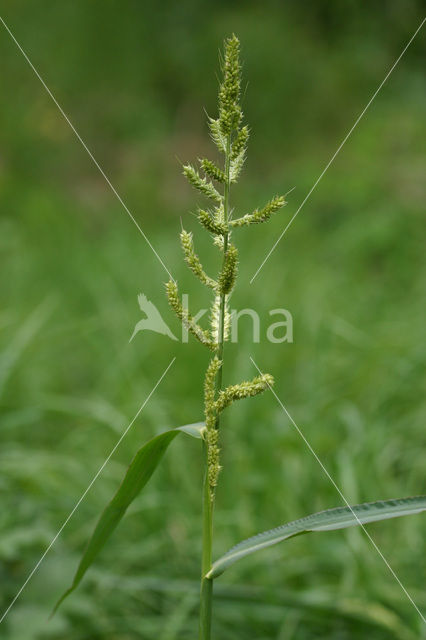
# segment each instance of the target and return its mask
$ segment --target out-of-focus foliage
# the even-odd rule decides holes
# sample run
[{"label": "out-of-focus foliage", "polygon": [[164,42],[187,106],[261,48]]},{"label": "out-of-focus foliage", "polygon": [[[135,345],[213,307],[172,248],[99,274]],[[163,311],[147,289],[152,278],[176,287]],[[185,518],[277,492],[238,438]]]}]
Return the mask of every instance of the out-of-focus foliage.
[{"label": "out-of-focus foliage", "polygon": [[[212,148],[201,107],[215,117],[217,54],[224,37],[235,31],[241,40],[245,83],[243,106],[252,134],[246,171],[232,197],[237,216],[263,204],[270,194],[294,188],[287,207],[256,237],[243,229],[239,235],[240,285],[231,303],[234,308],[256,307],[261,317],[261,344],[252,344],[249,318],[241,318],[239,345],[229,344],[226,383],[255,375],[249,356],[276,378],[276,391],[351,503],[424,493],[425,398],[424,293],[426,282],[423,229],[425,156],[424,34],[420,33],[252,286],[248,281],[423,18],[420,3],[397,0],[382,5],[347,2],[110,2],[36,3],[5,0],[2,15],[178,282],[181,291],[191,290],[191,307],[208,306],[181,261],[176,240],[181,215],[190,231],[198,225],[188,212],[195,200],[181,175],[181,162],[208,155]],[[0,104],[0,246],[2,270],[0,285],[0,491],[0,601],[7,607],[173,356],[176,362],[2,624],[0,632],[7,640],[72,639],[109,640],[194,638],[198,594],[201,468],[198,442],[179,439],[82,584],[51,622],[46,619],[55,601],[69,583],[98,514],[111,497],[138,446],[162,429],[202,418],[202,372],[208,357],[197,343],[180,344],[163,335],[143,332],[127,343],[140,316],[136,296],[141,291],[156,305],[175,334],[179,329],[166,305],[163,285],[167,275],[2,26],[0,33],[2,96]],[[419,616],[361,531],[302,537],[240,564],[216,582],[216,638],[270,640],[419,638],[424,630]],[[231,408],[224,422],[223,470],[217,498],[215,557],[257,531],[339,504],[339,497],[272,396]],[[425,521],[418,516],[369,526],[369,531],[420,608],[425,609]],[[294,344],[275,345],[265,340],[270,308],[290,309],[294,320]],[[209,273],[216,257],[212,251],[204,266]],[[197,247],[205,256],[209,239]]]}]

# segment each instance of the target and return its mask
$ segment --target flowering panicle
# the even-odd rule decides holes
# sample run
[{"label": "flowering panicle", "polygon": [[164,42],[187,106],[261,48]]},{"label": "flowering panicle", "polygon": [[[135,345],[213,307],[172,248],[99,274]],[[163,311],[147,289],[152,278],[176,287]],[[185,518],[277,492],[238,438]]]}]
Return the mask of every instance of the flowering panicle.
[{"label": "flowering panicle", "polygon": [[200,260],[194,249],[192,233],[182,230],[180,237],[186,264],[202,283],[214,291],[210,314],[210,327],[208,331],[199,326],[179,300],[177,285],[172,281],[167,284],[167,293],[170,305],[185,327],[203,344],[214,352],[206,372],[204,384],[205,423],[206,427],[203,434],[207,452],[207,479],[210,499],[213,501],[220,468],[219,427],[219,417],[222,411],[234,401],[256,395],[261,393],[273,384],[272,376],[264,374],[252,380],[222,388],[222,376],[224,343],[229,338],[230,326],[229,298],[236,281],[238,264],[238,250],[231,240],[231,230],[242,226],[265,222],[285,204],[284,197],[276,196],[262,208],[232,220],[230,202],[230,188],[237,180],[245,162],[250,128],[242,124],[243,115],[240,104],[241,70],[239,59],[239,42],[234,34],[224,42],[223,79],[219,88],[219,113],[217,118],[207,118],[212,140],[224,157],[223,168],[205,158],[199,160],[203,176],[190,164],[183,166],[183,172],[191,185],[212,202],[211,209],[199,208],[197,212],[198,221],[213,236],[213,242],[222,253],[222,266],[216,281],[205,273]]}]

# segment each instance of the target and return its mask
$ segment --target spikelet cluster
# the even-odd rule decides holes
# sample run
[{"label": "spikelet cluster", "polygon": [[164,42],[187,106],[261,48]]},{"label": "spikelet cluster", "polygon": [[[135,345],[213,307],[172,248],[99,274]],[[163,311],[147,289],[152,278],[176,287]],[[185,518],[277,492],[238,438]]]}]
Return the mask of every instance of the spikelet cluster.
[{"label": "spikelet cluster", "polygon": [[205,417],[206,429],[205,439],[207,447],[208,475],[209,487],[212,497],[216,486],[220,470],[220,452],[218,442],[219,433],[216,427],[217,415],[215,397],[215,383],[217,374],[222,364],[216,354],[209,364],[205,375],[204,390]]},{"label": "spikelet cluster", "polygon": [[169,303],[171,307],[188,331],[204,345],[213,350],[215,350],[216,346],[212,341],[208,332],[200,327],[194,320],[188,309],[184,308],[179,298],[177,284],[171,280],[166,285],[166,291]]},{"label": "spikelet cluster", "polygon": [[216,486],[217,486],[218,478],[221,469],[220,462],[220,449],[218,444],[219,440],[219,433],[218,429],[214,428],[206,431],[207,454],[208,474],[208,478],[211,497],[213,499]]},{"label": "spikelet cluster", "polygon": [[219,413],[236,400],[258,395],[267,389],[273,386],[274,380],[270,374],[263,374],[260,376],[256,377],[251,381],[245,381],[236,385],[232,385],[219,392],[218,398],[216,402],[216,408]]},{"label": "spikelet cluster", "polygon": [[210,209],[199,208],[197,212],[198,221],[212,235],[213,241],[222,253],[222,266],[216,280],[207,275],[194,248],[192,233],[182,230],[180,238],[186,264],[198,279],[214,292],[210,313],[210,329],[206,330],[197,324],[189,311],[181,304],[176,283],[172,280],[166,285],[169,304],[182,323],[195,338],[214,352],[206,372],[204,384],[205,424],[204,438],[207,447],[208,479],[211,498],[213,500],[220,469],[219,416],[224,409],[237,400],[260,394],[273,384],[272,376],[265,374],[248,381],[221,389],[221,370],[223,363],[223,344],[228,339],[230,327],[229,298],[236,282],[238,263],[238,250],[231,240],[231,231],[238,227],[265,222],[286,203],[282,196],[273,197],[265,206],[239,218],[231,219],[230,200],[230,186],[237,181],[245,162],[250,129],[242,123],[243,116],[240,104],[241,72],[239,57],[239,40],[235,35],[225,40],[222,66],[223,78],[219,88],[219,111],[217,119],[207,118],[212,140],[224,157],[223,168],[205,157],[199,160],[201,173],[189,163],[182,168],[189,183],[210,201]]},{"label": "spikelet cluster", "polygon": [[239,51],[240,47],[238,38],[234,35],[225,41],[225,52],[223,66],[223,72],[224,78],[219,90],[219,117],[220,131],[224,136],[228,136],[234,129],[238,127],[242,117],[242,111],[239,103],[240,93],[241,74],[239,58]]},{"label": "spikelet cluster", "polygon": [[230,293],[234,286],[237,274],[238,256],[237,248],[231,243],[227,248],[225,253],[223,266],[219,277],[218,286],[221,293],[226,295]]},{"label": "spikelet cluster", "polygon": [[[221,331],[221,295],[217,294],[213,302],[210,315],[211,333],[212,339],[215,344],[219,344],[219,340]],[[225,295],[224,299],[223,330],[223,338],[224,342],[228,341],[231,323],[231,315],[229,309],[229,296]]]},{"label": "spikelet cluster", "polygon": [[217,282],[206,274],[203,268],[200,260],[194,249],[192,233],[182,230],[180,236],[181,244],[185,257],[185,261],[191,270],[201,282],[212,289],[216,290],[217,286]]},{"label": "spikelet cluster", "polygon": [[198,172],[193,166],[188,164],[183,167],[183,173],[191,185],[205,196],[217,202],[221,202],[222,197],[211,182],[206,179],[201,177]]},{"label": "spikelet cluster", "polygon": [[247,143],[249,136],[249,129],[245,124],[239,131],[232,144],[231,151],[231,160],[235,160],[241,153],[246,151]]},{"label": "spikelet cluster", "polygon": [[247,214],[239,218],[233,220],[229,223],[233,227],[238,227],[253,224],[257,224],[265,222],[269,220],[273,214],[283,207],[286,203],[284,196],[276,196],[269,201],[262,209],[257,209],[251,214]]},{"label": "spikelet cluster", "polygon": [[209,364],[205,375],[204,388],[204,395],[206,418],[207,419],[210,414],[215,413],[215,391],[214,391],[216,376],[222,364],[221,359],[220,361],[216,354],[212,359]]},{"label": "spikelet cluster", "polygon": [[222,183],[226,183],[226,176],[224,172],[220,169],[211,161],[207,159],[200,160],[200,164],[205,174],[218,182]]},{"label": "spikelet cluster", "polygon": [[249,135],[249,130],[247,126],[243,126],[237,134],[232,144],[231,150],[230,171],[230,182],[233,183],[237,182],[239,176],[245,163],[247,147],[247,143]]},{"label": "spikelet cluster", "polygon": [[201,224],[210,232],[215,235],[222,236],[226,235],[227,231],[227,226],[223,223],[217,220],[208,212],[199,208],[198,213],[198,219]]},{"label": "spikelet cluster", "polygon": [[221,153],[226,153],[226,136],[224,136],[221,130],[220,125],[219,119],[214,119],[209,116],[208,123],[211,137],[216,146]]}]

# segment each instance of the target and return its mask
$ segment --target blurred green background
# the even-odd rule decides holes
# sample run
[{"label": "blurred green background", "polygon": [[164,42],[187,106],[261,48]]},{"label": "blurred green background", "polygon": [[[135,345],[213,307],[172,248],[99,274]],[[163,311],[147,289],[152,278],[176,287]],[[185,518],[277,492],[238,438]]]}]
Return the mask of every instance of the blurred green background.
[{"label": "blurred green background", "polygon": [[[267,225],[243,230],[236,237],[242,264],[233,306],[257,308],[262,321],[262,343],[252,344],[249,321],[241,321],[239,345],[229,345],[224,379],[229,383],[256,375],[248,356],[276,377],[276,391],[349,501],[356,502],[424,493],[425,397],[424,293],[426,284],[424,250],[425,32],[420,33],[252,286],[249,280],[422,20],[421,2],[181,2],[125,1],[29,2],[5,0],[1,14],[148,237],[196,308],[207,305],[204,291],[185,269],[178,244],[180,221],[195,232],[198,249],[210,271],[217,269],[217,256],[192,215],[198,199],[182,177],[180,163],[213,154],[203,109],[215,116],[219,50],[224,37],[234,32],[241,38],[244,63],[244,111],[252,132],[246,169],[231,198],[241,214],[294,187],[288,206]],[[136,448],[158,430],[201,419],[202,374],[209,356],[197,343],[177,344],[158,334],[143,332],[127,343],[140,316],[136,294],[144,292],[176,333],[180,330],[166,304],[163,284],[168,277],[2,25],[1,29],[0,176],[1,325],[0,574],[2,611],[6,608],[174,355],[176,362],[0,627],[0,636],[9,640],[57,639],[164,640],[192,639],[196,636],[200,541],[201,462],[198,442],[179,438],[77,591],[50,622],[46,620],[59,594],[67,587],[101,509],[112,496]],[[241,562],[216,582],[214,638],[270,640],[426,638],[425,625],[364,534],[356,529],[295,539]],[[230,408],[223,425],[223,470],[217,498],[215,556],[242,538],[321,509],[341,505],[340,498],[270,393]],[[369,526],[369,531],[419,608],[425,611],[425,517],[415,516]],[[294,344],[270,344],[265,337],[269,308],[290,309],[294,320]]]}]

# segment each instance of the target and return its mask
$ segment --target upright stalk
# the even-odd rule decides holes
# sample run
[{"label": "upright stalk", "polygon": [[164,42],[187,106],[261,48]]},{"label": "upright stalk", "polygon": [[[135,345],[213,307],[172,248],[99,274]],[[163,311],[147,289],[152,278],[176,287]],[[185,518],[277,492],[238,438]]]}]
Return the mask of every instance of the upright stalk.
[{"label": "upright stalk", "polygon": [[203,441],[203,449],[205,464],[203,484],[203,519],[202,552],[201,583],[200,606],[199,640],[210,640],[211,636],[212,596],[213,585],[212,580],[205,578],[211,567],[212,559],[212,538],[213,516],[213,500],[211,499],[210,490],[208,468],[208,449],[207,444]]},{"label": "upright stalk", "polygon": [[[205,442],[203,442],[204,463],[203,496],[203,519],[202,552],[201,586],[200,595],[200,611],[199,640],[210,640],[211,636],[212,601],[213,591],[213,580],[205,577],[211,568],[212,560],[213,523],[214,495],[211,491],[208,471],[209,467],[208,448]],[[221,365],[217,373],[215,386],[216,394],[222,389],[223,355],[224,347],[225,307],[226,295],[222,291],[220,295],[218,344],[216,352]],[[230,187],[230,170],[231,134],[227,136],[225,159],[224,209],[224,225],[228,227]],[[229,233],[225,233],[223,240],[223,247],[224,255],[222,269],[225,264]],[[219,430],[219,413],[216,418],[215,428]]]},{"label": "upright stalk", "polygon": [[212,564],[213,516],[216,488],[221,467],[220,462],[219,422],[221,412],[235,401],[261,393],[273,383],[272,377],[267,374],[223,388],[224,343],[228,339],[230,318],[226,302],[234,287],[238,269],[238,251],[231,239],[231,231],[237,228],[267,221],[273,213],[284,205],[284,198],[276,196],[262,208],[232,220],[230,214],[230,186],[236,181],[244,165],[249,131],[247,125],[242,125],[243,115],[240,104],[241,68],[239,58],[239,40],[234,34],[225,40],[222,70],[223,78],[219,88],[219,113],[217,119],[209,118],[210,134],[219,151],[224,154],[223,169],[207,158],[199,159],[204,176],[191,164],[184,165],[183,172],[191,185],[214,205],[210,209],[198,208],[198,221],[213,237],[214,243],[223,254],[221,270],[216,280],[206,273],[194,248],[193,234],[183,229],[180,235],[181,243],[187,265],[200,282],[213,291],[210,330],[202,328],[179,299],[177,283],[171,279],[166,286],[170,305],[189,332],[214,354],[206,370],[204,385],[204,404],[205,426],[202,432],[204,467],[202,510],[202,547],[199,640],[210,640],[211,634],[213,584],[211,576]]}]

